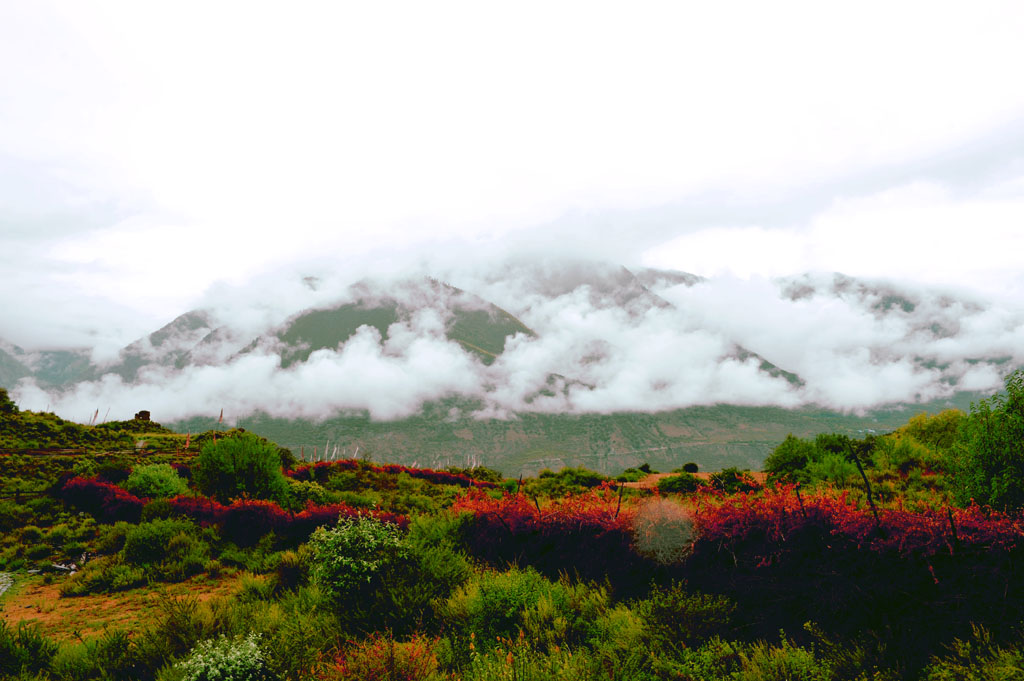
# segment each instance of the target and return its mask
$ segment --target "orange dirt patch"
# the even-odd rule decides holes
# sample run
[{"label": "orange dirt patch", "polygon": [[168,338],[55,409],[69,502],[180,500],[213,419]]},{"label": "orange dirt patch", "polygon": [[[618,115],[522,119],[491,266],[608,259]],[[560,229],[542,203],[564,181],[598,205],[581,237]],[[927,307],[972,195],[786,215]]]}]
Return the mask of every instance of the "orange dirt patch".
[{"label": "orange dirt patch", "polygon": [[40,577],[19,575],[13,593],[7,593],[0,602],[0,617],[12,626],[22,621],[37,622],[46,635],[58,640],[68,640],[98,635],[105,629],[122,629],[131,632],[139,631],[149,625],[160,613],[162,596],[191,596],[202,602],[218,597],[228,597],[234,592],[239,575],[227,576],[215,582],[192,580],[178,584],[163,584],[110,594],[100,594],[61,598],[59,591],[62,580],[58,578],[48,585]]}]

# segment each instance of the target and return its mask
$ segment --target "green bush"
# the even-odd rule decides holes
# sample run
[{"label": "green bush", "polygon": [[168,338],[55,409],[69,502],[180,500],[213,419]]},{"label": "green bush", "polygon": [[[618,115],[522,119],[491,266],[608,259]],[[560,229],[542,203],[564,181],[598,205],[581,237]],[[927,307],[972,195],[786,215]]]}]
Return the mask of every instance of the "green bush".
[{"label": "green bush", "polygon": [[122,553],[124,560],[130,564],[139,565],[158,563],[166,558],[169,554],[172,539],[181,533],[189,534],[196,530],[196,526],[190,521],[183,519],[161,519],[139,524],[126,532],[124,546]]},{"label": "green bush", "polygon": [[959,502],[966,504],[972,500],[1003,510],[1011,511],[1024,508],[1024,369],[1007,376],[1005,383],[1005,394],[997,394],[991,398],[972,405],[971,413],[961,424],[955,445],[957,494]]},{"label": "green bush", "polygon": [[684,472],[679,474],[670,476],[659,480],[657,486],[659,491],[663,493],[690,493],[696,491],[701,484],[701,480],[691,473]]},{"label": "green bush", "polygon": [[408,557],[409,552],[400,529],[392,523],[382,522],[367,516],[355,518],[344,518],[333,528],[318,528],[309,539],[315,556],[312,576],[326,598],[340,604],[364,591],[375,582],[390,564],[401,561]]},{"label": "green bush", "polygon": [[204,444],[197,459],[193,475],[195,483],[203,493],[222,502],[244,496],[252,498],[268,499],[287,502],[288,485],[281,468],[281,459],[276,445],[251,433],[242,433]]},{"label": "green bush", "polygon": [[216,639],[201,642],[191,651],[188,657],[176,666],[183,672],[181,681],[269,681],[275,678],[267,666],[266,657],[260,645],[260,635],[253,633],[243,638],[239,637],[228,638],[223,636]]},{"label": "green bush", "polygon": [[39,673],[49,669],[52,660],[57,651],[57,645],[43,636],[38,626],[29,624],[23,621],[15,627],[10,626],[5,619],[0,618],[0,676],[12,676],[22,673]]},{"label": "green bush", "polygon": [[781,477],[800,482],[807,482],[811,479],[806,471],[807,465],[820,459],[821,453],[813,442],[801,439],[789,433],[782,443],[775,448],[764,463],[764,470],[773,477]]},{"label": "green bush", "polygon": [[173,467],[165,463],[160,463],[135,467],[122,485],[126,490],[139,497],[146,497],[154,499],[162,499],[188,494],[188,484]]},{"label": "green bush", "polygon": [[529,608],[535,608],[542,599],[550,600],[554,609],[561,610],[567,599],[562,586],[549,581],[532,568],[523,569],[513,568],[505,572],[485,572],[455,591],[442,607],[444,620],[455,625],[463,636],[475,635],[482,645],[488,645],[498,636],[515,636],[523,623],[523,615]]},{"label": "green bush", "polygon": [[673,582],[669,587],[654,587],[648,598],[640,603],[639,612],[646,621],[653,637],[663,644],[679,643],[693,648],[714,636],[726,636],[733,630],[732,618],[737,606],[728,597],[687,591],[683,583]]}]

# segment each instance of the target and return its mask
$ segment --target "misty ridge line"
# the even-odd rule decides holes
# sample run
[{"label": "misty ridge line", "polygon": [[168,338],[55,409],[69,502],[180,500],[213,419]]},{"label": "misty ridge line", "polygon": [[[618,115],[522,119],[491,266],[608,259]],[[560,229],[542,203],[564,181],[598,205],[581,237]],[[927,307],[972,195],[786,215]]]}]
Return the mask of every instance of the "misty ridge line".
[{"label": "misty ridge line", "polygon": [[259,413],[278,418],[320,420],[347,413],[365,413],[375,420],[399,420],[419,413],[426,404],[452,399],[463,405],[453,417],[509,419],[520,413],[573,414],[664,411],[700,405],[822,407],[847,412],[947,398],[955,393],[998,390],[1003,376],[1024,362],[1024,315],[1020,310],[953,291],[827,274],[810,274],[778,279],[707,279],[680,272],[551,259],[510,261],[497,266],[348,281],[339,274],[268,279],[249,289],[224,289],[202,309],[189,312],[102,362],[75,352],[28,352],[0,347],[0,378],[15,385],[12,393],[26,409],[50,408],[73,420],[109,407],[115,418],[134,413],[142,404],[167,421],[212,414],[225,407],[238,417]]}]

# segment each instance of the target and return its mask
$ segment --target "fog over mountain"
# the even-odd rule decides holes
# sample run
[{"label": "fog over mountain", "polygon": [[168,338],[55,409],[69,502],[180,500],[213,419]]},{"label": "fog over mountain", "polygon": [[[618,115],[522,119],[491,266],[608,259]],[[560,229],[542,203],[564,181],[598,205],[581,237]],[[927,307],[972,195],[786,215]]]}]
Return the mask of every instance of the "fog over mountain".
[{"label": "fog over mountain", "polygon": [[49,409],[69,419],[88,420],[96,410],[123,419],[144,407],[166,421],[224,413],[229,420],[255,414],[316,420],[363,410],[376,420],[401,419],[418,413],[425,404],[452,397],[476,418],[511,418],[529,412],[570,414],[661,411],[697,405],[814,406],[857,412],[888,405],[944,399],[957,392],[997,390],[1004,374],[1024,363],[1024,309],[953,289],[821,273],[778,278],[697,277],[686,273],[574,259],[525,257],[352,280],[331,270],[263,277],[244,288],[221,286],[208,294],[201,309],[185,314],[112,356],[90,358],[83,352],[25,351],[8,343],[0,347],[0,383],[11,385],[14,398],[26,409]]}]

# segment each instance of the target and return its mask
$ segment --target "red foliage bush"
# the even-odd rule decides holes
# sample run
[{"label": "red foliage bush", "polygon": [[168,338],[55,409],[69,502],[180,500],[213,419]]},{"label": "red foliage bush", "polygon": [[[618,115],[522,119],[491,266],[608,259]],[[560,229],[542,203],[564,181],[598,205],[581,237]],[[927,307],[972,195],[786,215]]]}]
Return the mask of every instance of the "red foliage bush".
[{"label": "red foliage bush", "polygon": [[[225,538],[243,546],[253,544],[270,531],[293,542],[303,541],[318,527],[333,524],[341,517],[367,515],[408,528],[408,517],[390,512],[354,508],[343,503],[317,505],[310,502],[302,512],[294,513],[284,510],[275,502],[251,499],[240,499],[227,506],[207,497],[178,496],[167,500],[175,513],[193,520],[202,526],[219,525]],[[142,507],[149,501],[144,498],[139,498],[112,484],[90,478],[73,477],[64,483],[57,494],[68,504],[92,514],[104,522],[126,521],[136,523],[140,520]]]},{"label": "red foliage bush", "polygon": [[65,482],[59,493],[60,498],[66,503],[80,510],[90,513],[103,522],[127,521],[133,523],[139,522],[143,506],[149,501],[145,498],[140,498],[111,483],[92,478],[75,477]]},{"label": "red foliage bush", "polygon": [[647,581],[649,562],[630,550],[633,508],[620,507],[612,487],[608,484],[581,494],[568,495],[543,507],[523,495],[506,493],[495,499],[482,490],[470,490],[455,501],[452,508],[454,512],[470,512],[474,518],[464,529],[463,542],[472,554],[497,565],[513,564],[530,565],[545,574],[556,577],[560,573],[575,573],[586,579],[618,581]]}]

